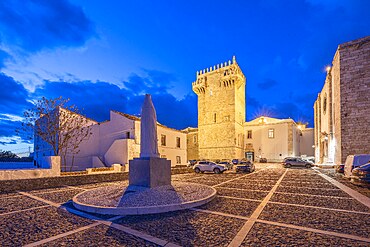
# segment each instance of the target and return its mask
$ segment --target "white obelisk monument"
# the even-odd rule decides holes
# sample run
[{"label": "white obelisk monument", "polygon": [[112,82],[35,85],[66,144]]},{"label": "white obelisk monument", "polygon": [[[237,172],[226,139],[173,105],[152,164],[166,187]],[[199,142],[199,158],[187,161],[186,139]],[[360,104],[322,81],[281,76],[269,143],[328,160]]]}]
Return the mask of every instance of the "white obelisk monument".
[{"label": "white obelisk monument", "polygon": [[140,157],[129,161],[129,191],[134,191],[143,188],[150,188],[167,185],[171,185],[171,161],[160,157],[158,150],[157,129],[157,121],[155,109],[151,99],[150,94],[146,94],[142,108],[141,115],[141,128]]}]

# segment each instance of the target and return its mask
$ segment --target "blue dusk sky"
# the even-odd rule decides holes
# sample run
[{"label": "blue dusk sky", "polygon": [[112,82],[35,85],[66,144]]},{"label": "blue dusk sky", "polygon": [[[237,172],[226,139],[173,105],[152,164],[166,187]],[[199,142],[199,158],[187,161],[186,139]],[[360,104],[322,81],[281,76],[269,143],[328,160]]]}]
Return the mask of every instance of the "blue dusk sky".
[{"label": "blue dusk sky", "polygon": [[14,129],[20,125],[23,111],[32,106],[32,101],[41,97],[54,98],[61,96],[68,98],[83,111],[85,115],[98,121],[108,120],[110,109],[139,115],[144,93],[151,93],[159,122],[173,128],[181,129],[190,126],[197,127],[197,96],[192,92],[191,83],[196,79],[196,71],[230,60],[234,54],[247,79],[246,90],[247,121],[262,115],[279,118],[290,118],[308,123],[313,127],[313,104],[324,83],[326,66],[331,64],[335,52],[339,44],[369,35],[370,27],[370,0],[327,0],[195,1],[173,1],[69,0],[10,0],[0,2],[0,149],[18,151],[31,145],[15,135]]}]

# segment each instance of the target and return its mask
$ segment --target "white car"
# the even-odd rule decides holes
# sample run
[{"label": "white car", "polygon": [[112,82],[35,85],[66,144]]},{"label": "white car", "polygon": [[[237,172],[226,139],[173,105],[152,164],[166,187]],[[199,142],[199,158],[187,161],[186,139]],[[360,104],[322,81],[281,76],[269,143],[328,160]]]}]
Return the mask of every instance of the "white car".
[{"label": "white car", "polygon": [[193,167],[193,168],[196,173],[205,172],[213,172],[217,174],[222,173],[227,170],[227,168],[226,166],[221,164],[217,164],[213,162],[207,161],[198,161]]}]

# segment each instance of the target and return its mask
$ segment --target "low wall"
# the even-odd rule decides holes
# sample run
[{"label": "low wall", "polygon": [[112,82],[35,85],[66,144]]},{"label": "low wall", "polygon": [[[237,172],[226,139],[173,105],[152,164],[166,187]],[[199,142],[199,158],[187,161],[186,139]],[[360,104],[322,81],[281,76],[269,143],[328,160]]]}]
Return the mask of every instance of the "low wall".
[{"label": "low wall", "polygon": [[40,168],[34,169],[36,168],[28,169],[10,169],[0,170],[0,180],[16,180],[23,179],[38,178],[51,177],[60,176],[60,157],[58,156],[46,156],[44,157],[43,158],[42,163],[47,165],[51,169]]},{"label": "low wall", "polygon": [[[67,186],[65,185],[73,186],[87,184],[95,183],[110,182],[128,180],[128,172],[118,172],[120,173],[98,174],[79,175],[71,176],[66,176],[50,177],[40,178],[24,179],[6,180],[0,181],[0,194],[5,193],[19,191],[24,191],[41,189],[58,187]],[[193,172],[193,169],[186,168],[180,167],[182,168],[171,168],[171,175]]]}]

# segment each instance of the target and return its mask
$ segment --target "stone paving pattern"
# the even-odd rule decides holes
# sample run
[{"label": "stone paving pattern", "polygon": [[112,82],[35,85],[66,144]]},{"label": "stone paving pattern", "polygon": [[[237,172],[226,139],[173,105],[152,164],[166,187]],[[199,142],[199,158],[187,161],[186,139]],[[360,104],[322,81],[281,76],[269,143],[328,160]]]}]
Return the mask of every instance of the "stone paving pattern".
[{"label": "stone paving pattern", "polygon": [[[73,196],[85,190],[117,184],[126,185],[128,180],[29,191],[25,194],[13,193],[0,193],[0,246],[19,246],[45,240],[42,246],[162,246],[169,243],[185,246],[228,246],[261,203],[286,170],[278,165],[260,164],[253,174],[237,174],[232,171],[221,174],[197,174],[193,173],[173,175],[173,181],[177,181],[206,184],[212,186],[219,192],[213,201],[194,210],[186,210],[156,215],[126,216],[115,220],[113,225],[106,225],[91,219],[82,217],[70,202]],[[354,186],[330,170],[298,169],[288,169],[281,182],[241,244],[241,246],[370,246],[370,209],[320,176],[318,171],[330,176],[349,187],[365,195],[370,196],[370,189]],[[87,214],[105,220],[109,223],[110,216]],[[273,224],[289,224],[289,228],[275,225]],[[350,235],[348,237],[334,235],[339,233]],[[49,205],[47,200],[62,206]],[[311,229],[323,230],[328,232],[315,232]],[[148,239],[150,235],[158,240]],[[304,231],[301,227],[309,228]],[[355,212],[339,211],[350,210]],[[132,229],[127,232],[123,229]],[[32,198],[27,195],[37,196]],[[94,223],[98,225],[90,227]],[[56,236],[55,239],[47,239]]]}]

